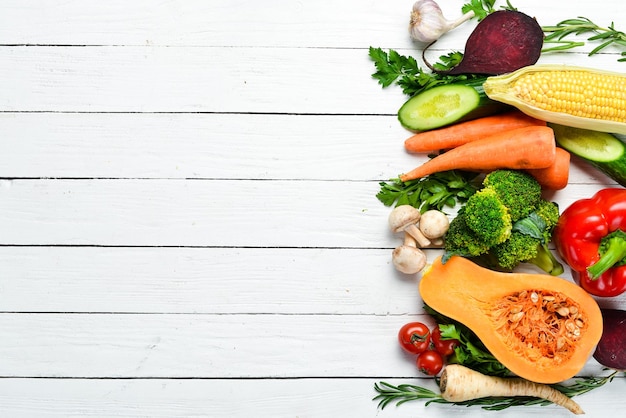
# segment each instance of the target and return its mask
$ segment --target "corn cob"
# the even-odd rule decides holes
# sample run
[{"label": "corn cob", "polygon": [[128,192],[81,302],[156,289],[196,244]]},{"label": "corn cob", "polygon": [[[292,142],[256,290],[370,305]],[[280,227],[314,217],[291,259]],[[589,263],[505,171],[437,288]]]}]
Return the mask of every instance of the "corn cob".
[{"label": "corn cob", "polygon": [[483,86],[488,98],[508,104],[535,118],[562,125],[604,132],[626,134],[626,74],[570,66],[545,64],[528,66],[511,73],[487,78]]}]

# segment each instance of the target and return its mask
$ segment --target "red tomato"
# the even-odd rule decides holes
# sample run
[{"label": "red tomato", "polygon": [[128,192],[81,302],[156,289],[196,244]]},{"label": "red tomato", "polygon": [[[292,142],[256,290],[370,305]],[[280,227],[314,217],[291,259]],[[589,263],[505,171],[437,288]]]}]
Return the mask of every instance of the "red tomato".
[{"label": "red tomato", "polygon": [[423,352],[428,349],[430,342],[430,331],[427,325],[419,322],[411,322],[402,326],[398,334],[398,339],[402,348],[409,353],[414,354],[418,354]]},{"label": "red tomato", "polygon": [[416,365],[419,371],[427,375],[434,376],[438,374],[442,370],[444,361],[442,355],[438,352],[434,350],[428,350],[423,352],[418,356],[416,361]]},{"label": "red tomato", "polygon": [[447,357],[454,354],[454,348],[460,345],[459,341],[455,339],[441,339],[441,331],[437,325],[433,330],[431,334],[431,340],[436,351],[440,353],[442,356]]}]

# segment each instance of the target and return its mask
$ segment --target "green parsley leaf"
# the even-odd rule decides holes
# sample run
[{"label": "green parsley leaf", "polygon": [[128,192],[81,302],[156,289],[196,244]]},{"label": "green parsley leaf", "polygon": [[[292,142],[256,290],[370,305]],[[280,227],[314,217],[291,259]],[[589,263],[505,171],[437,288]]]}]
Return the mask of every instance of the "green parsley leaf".
[{"label": "green parsley leaf", "polygon": [[[444,75],[434,72],[424,71],[419,65],[417,61],[414,57],[402,55],[395,50],[391,49],[387,52],[379,48],[369,47],[369,56],[374,63],[376,71],[372,75],[384,89],[385,88],[395,84],[402,88],[403,93],[407,95],[412,96],[437,85],[448,84],[469,79],[480,78],[478,75]],[[439,58],[439,62],[433,64],[433,68],[439,71],[445,71],[457,65],[461,60],[463,56],[461,52],[452,52]]]},{"label": "green parsley leaf", "polygon": [[434,317],[438,324],[441,331],[442,339],[457,339],[461,344],[455,348],[455,354],[450,358],[450,362],[457,363],[478,371],[486,375],[506,376],[510,374],[509,370],[492,355],[486,348],[474,332],[464,325],[445,316],[426,305],[424,307],[427,313]]},{"label": "green parsley leaf", "polygon": [[385,206],[397,206],[407,204],[417,208],[422,212],[431,209],[441,210],[445,207],[453,207],[458,203],[463,203],[479,189],[481,183],[476,180],[479,174],[456,170],[451,170],[432,174],[423,178],[404,182],[397,178],[391,180],[387,182],[380,182],[380,190],[376,196]]},{"label": "green parsley leaf", "polygon": [[396,50],[389,50],[388,54],[380,48],[369,47],[369,56],[374,62],[376,70],[372,75],[383,87],[387,87],[395,83],[400,83],[407,85],[414,83],[422,72],[414,58],[401,55]]},{"label": "green parsley leaf", "polygon": [[489,14],[495,11],[494,4],[495,6],[495,0],[471,0],[470,3],[464,4],[461,9],[463,14],[473,11],[478,21],[482,20]]}]

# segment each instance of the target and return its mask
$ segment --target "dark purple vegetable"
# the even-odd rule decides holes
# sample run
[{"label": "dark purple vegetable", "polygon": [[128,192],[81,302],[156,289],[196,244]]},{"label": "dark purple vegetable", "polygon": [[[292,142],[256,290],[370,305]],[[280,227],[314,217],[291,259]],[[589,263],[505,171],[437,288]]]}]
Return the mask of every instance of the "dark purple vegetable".
[{"label": "dark purple vegetable", "polygon": [[456,75],[469,73],[491,75],[498,75],[514,71],[525,66],[534,64],[538,61],[543,44],[544,33],[541,27],[535,19],[521,12],[508,10],[501,10],[492,13],[480,21],[467,40],[462,60],[455,68],[439,73]]},{"label": "dark purple vegetable", "polygon": [[626,311],[614,309],[602,309],[603,323],[603,333],[593,356],[601,365],[618,370],[626,370]]}]

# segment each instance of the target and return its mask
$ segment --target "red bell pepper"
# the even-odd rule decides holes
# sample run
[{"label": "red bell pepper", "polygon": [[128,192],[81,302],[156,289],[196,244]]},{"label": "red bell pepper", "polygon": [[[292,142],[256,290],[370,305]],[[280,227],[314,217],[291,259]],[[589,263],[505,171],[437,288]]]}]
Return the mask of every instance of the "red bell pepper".
[{"label": "red bell pepper", "polygon": [[591,198],[578,200],[562,212],[553,234],[555,244],[558,252],[565,262],[571,267],[573,276],[580,286],[591,294],[602,297],[611,297],[616,296],[626,291],[626,189],[618,188],[607,188],[599,191]]}]

